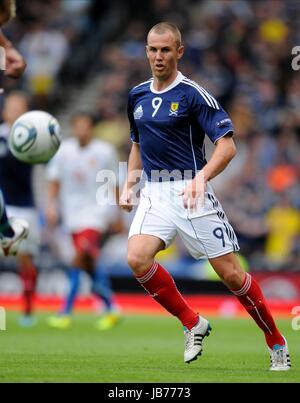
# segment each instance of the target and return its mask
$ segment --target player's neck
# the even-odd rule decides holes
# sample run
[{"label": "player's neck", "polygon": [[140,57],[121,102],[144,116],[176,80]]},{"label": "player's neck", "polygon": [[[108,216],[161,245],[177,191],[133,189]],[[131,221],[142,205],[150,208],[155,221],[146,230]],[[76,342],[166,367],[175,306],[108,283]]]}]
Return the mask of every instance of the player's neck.
[{"label": "player's neck", "polygon": [[92,139],[87,139],[83,140],[79,140],[79,144],[80,148],[84,148],[86,147],[91,143]]},{"label": "player's neck", "polygon": [[161,78],[154,76],[153,85],[154,90],[158,91],[162,91],[171,85],[176,79],[178,75],[178,71],[176,69],[173,74],[167,78]]}]

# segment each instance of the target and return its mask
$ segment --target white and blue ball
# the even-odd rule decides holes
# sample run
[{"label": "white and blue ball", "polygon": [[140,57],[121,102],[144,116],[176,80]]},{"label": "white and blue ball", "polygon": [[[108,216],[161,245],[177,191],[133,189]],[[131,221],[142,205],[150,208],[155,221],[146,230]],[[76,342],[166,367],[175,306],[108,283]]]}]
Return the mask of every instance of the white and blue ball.
[{"label": "white and blue ball", "polygon": [[33,164],[46,163],[56,154],[61,142],[59,122],[49,113],[42,111],[30,111],[19,117],[12,126],[9,137],[9,148],[13,155],[19,160],[26,163]]}]

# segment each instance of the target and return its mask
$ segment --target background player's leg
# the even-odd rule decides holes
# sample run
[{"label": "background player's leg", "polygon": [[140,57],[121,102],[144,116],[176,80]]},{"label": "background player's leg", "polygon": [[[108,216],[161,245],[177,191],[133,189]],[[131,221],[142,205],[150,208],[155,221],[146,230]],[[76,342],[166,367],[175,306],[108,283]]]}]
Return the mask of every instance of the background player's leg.
[{"label": "background player's leg", "polygon": [[65,298],[65,301],[63,307],[61,311],[61,315],[71,315],[72,313],[76,297],[79,289],[80,283],[80,275],[81,269],[73,267],[67,270],[67,274],[69,282],[69,289],[67,294]]},{"label": "background player's leg", "polygon": [[80,274],[83,267],[82,254],[78,247],[76,235],[73,235],[73,241],[76,252],[71,265],[67,270],[67,277],[69,281],[69,287],[66,296],[65,296],[62,308],[59,313],[55,316],[50,316],[47,321],[48,325],[51,327],[61,329],[66,329],[70,327],[71,323],[71,317],[78,292],[80,284]]},{"label": "background player's leg", "polygon": [[83,232],[83,236],[84,240],[82,242],[86,245],[83,249],[82,256],[80,257],[81,263],[87,273],[90,277],[92,282],[92,286],[91,290],[104,304],[105,310],[109,312],[113,309],[114,301],[114,297],[111,285],[111,282],[108,274],[101,265],[100,250],[100,241],[102,236],[100,232],[91,229]]},{"label": "background player's leg", "polygon": [[120,322],[121,318],[120,311],[115,301],[115,298],[110,279],[108,274],[102,266],[98,258],[97,266],[94,273],[92,277],[92,292],[96,295],[101,299],[103,303],[105,308],[103,316],[97,321],[96,326],[100,331],[107,330],[113,327]]},{"label": "background player's leg", "polygon": [[71,316],[73,309],[76,297],[79,289],[80,283],[80,275],[81,269],[75,267],[67,268],[67,275],[69,282],[69,288],[64,300],[62,308],[57,316],[50,316],[47,321],[48,325],[53,328],[64,329],[68,328],[71,324]]},{"label": "background player's leg", "polygon": [[14,236],[14,232],[12,228],[9,223],[6,211],[5,204],[2,192],[0,191],[0,234],[4,235],[6,237],[10,237],[10,238]]},{"label": "background player's leg", "polygon": [[103,302],[105,307],[105,311],[109,312],[116,308],[115,298],[111,282],[109,275],[106,270],[102,267],[101,263],[98,259],[97,265],[95,271],[92,276],[92,292],[96,295],[100,297]]},{"label": "background player's leg", "polygon": [[73,236],[75,246],[78,252],[74,262],[77,266],[83,268],[91,278],[92,282],[92,292],[103,301],[107,312],[114,310],[114,297],[109,276],[101,267],[100,252],[100,242],[102,235],[100,232],[94,229],[87,229]]},{"label": "background player's leg", "polygon": [[20,254],[18,257],[19,271],[20,275],[23,285],[23,318],[21,318],[20,324],[23,326],[31,326],[35,323],[32,317],[33,311],[34,294],[35,294],[37,279],[37,270],[34,264],[33,259],[30,255]]},{"label": "background player's leg", "polygon": [[58,316],[49,318],[48,324],[52,327],[63,328],[61,329],[68,328],[71,324],[71,316],[79,289],[80,285],[80,276],[81,270],[85,269],[86,260],[85,257],[85,253],[82,247],[82,238],[83,232],[71,234],[75,252],[72,262],[71,267],[68,268],[67,273],[68,278],[69,282],[69,288],[66,296],[64,302],[63,306]]},{"label": "background player's leg", "polygon": [[210,259],[210,262],[217,273],[226,285],[237,297],[240,302],[255,321],[259,327],[263,330],[269,348],[273,348],[275,344],[282,345],[286,344],[283,337],[278,330],[275,323],[267,303],[260,287],[256,281],[250,274],[246,274],[239,264],[238,260],[234,254],[232,253],[219,257]]}]

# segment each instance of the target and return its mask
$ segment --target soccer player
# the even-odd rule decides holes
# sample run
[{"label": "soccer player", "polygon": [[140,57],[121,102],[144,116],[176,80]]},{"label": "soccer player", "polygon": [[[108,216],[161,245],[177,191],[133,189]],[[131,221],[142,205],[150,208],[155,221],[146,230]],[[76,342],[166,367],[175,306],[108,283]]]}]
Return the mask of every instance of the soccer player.
[{"label": "soccer player", "polygon": [[[71,313],[79,286],[79,276],[82,268],[91,276],[93,293],[102,299],[105,306],[105,314],[97,323],[98,330],[107,330],[119,322],[120,315],[114,301],[114,297],[108,276],[103,270],[99,258],[100,252],[99,248],[102,235],[106,231],[112,220],[113,208],[107,204],[98,204],[96,198],[98,185],[96,181],[97,174],[103,170],[109,170],[116,172],[118,159],[114,148],[108,143],[93,138],[93,119],[89,114],[79,113],[73,117],[73,131],[74,137],[63,142],[58,152],[49,164],[48,173],[48,199],[47,216],[49,225],[53,227],[58,223],[59,207],[64,227],[71,236],[75,250],[72,266],[68,271],[70,282],[70,289],[62,311],[58,316],[50,317],[48,323],[51,327],[66,328],[71,324]],[[107,191],[116,191],[113,187]]]},{"label": "soccer player", "polygon": [[[214,194],[210,181],[224,170],[236,153],[236,149],[233,139],[233,128],[231,120],[223,108],[210,93],[193,81],[185,77],[177,70],[178,62],[184,54],[180,30],[171,23],[163,22],[154,26],[148,33],[146,51],[152,72],[153,78],[133,88],[129,93],[128,112],[131,130],[132,147],[128,164],[128,175],[120,200],[120,207],[128,211],[132,210],[137,171],[143,168],[145,185],[141,192],[140,202],[129,232],[128,261],[136,278],[149,294],[168,311],[179,319],[184,327],[186,342],[184,360],[187,364],[196,359],[202,353],[202,341],[211,331],[210,323],[191,308],[179,292],[171,275],[154,259],[157,253],[171,244],[178,233],[192,256],[197,259],[206,255],[214,269],[226,285],[236,296],[264,333],[271,359],[270,369],[276,371],[290,369],[290,361],[287,342],[277,328],[259,285],[251,275],[243,271],[235,255],[239,248],[235,234],[218,200]],[[204,141],[205,133],[216,146],[211,159],[207,162],[205,158]]]},{"label": "soccer player", "polygon": [[[15,255],[22,240],[26,238],[28,234],[28,224],[24,219],[8,218],[5,206],[5,202],[0,188],[0,255]],[[10,41],[5,37],[1,31],[1,27],[15,16],[15,0],[0,0],[0,47],[4,49],[5,61],[6,68],[5,73],[8,77],[19,78],[23,73],[26,67],[26,63],[22,57],[12,45]],[[1,51],[1,57],[3,54]]]},{"label": "soccer player", "polygon": [[20,92],[13,92],[6,97],[2,114],[4,123],[0,125],[0,186],[3,192],[7,205],[7,215],[16,218],[24,218],[29,224],[29,231],[28,238],[21,243],[18,252],[18,265],[20,276],[23,284],[24,316],[20,319],[20,324],[27,327],[34,324],[34,320],[32,316],[33,310],[33,300],[36,283],[37,271],[34,262],[34,256],[38,255],[39,233],[37,212],[36,214],[32,184],[32,165],[26,164],[19,161],[10,153],[8,146],[8,138],[11,127],[18,117],[28,111],[28,101],[26,96]]}]

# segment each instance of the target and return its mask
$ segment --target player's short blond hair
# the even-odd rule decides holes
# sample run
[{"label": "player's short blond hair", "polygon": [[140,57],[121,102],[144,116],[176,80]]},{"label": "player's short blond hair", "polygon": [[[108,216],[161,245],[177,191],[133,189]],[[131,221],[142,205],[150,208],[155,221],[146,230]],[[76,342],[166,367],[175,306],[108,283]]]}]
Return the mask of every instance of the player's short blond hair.
[{"label": "player's short blond hair", "polygon": [[180,31],[176,25],[172,23],[168,22],[162,22],[153,26],[148,33],[147,40],[147,42],[150,34],[150,33],[154,32],[158,34],[163,34],[168,31],[172,32],[175,38],[178,49],[182,44],[182,36]]},{"label": "player's short blond hair", "polygon": [[0,0],[0,15],[1,13],[4,17],[6,23],[7,22],[14,18],[16,15],[16,4],[15,0]]}]

